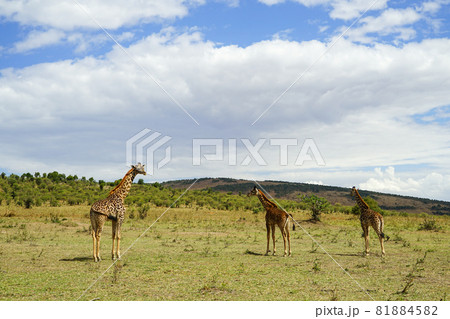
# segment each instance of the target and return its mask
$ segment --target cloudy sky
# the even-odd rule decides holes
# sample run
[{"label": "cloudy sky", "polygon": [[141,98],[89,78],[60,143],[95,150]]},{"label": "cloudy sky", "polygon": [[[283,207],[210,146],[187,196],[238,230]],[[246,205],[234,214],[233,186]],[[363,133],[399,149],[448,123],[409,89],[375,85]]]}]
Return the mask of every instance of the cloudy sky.
[{"label": "cloudy sky", "polygon": [[415,1],[411,0],[168,0],[164,1],[30,0],[0,1],[0,171],[17,174],[55,171],[106,180],[120,179],[127,170],[127,140],[129,144],[128,161],[143,160],[151,165],[154,173],[145,177],[147,182],[199,177],[225,177],[319,183],[430,198],[450,201],[450,0]]}]

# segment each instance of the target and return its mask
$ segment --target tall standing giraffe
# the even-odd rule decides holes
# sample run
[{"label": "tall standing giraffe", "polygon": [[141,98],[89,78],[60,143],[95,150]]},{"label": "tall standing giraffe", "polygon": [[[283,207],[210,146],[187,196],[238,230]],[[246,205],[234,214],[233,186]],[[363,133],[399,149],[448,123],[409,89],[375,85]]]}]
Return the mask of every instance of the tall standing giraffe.
[{"label": "tall standing giraffe", "polygon": [[[270,237],[270,231],[272,231],[273,249],[273,256],[276,252],[275,243],[275,226],[278,225],[282,234],[284,243],[284,256],[287,256],[286,241],[288,241],[289,251],[289,256],[291,256],[291,247],[289,229],[289,217],[293,218],[292,215],[279,208],[276,204],[269,200],[264,193],[255,186],[246,196],[257,196],[262,204],[266,212],[265,218],[266,222],[267,238],[267,244],[266,255],[268,255],[270,251],[269,249]],[[293,225],[293,230],[295,230],[295,225]]]},{"label": "tall standing giraffe", "polygon": [[375,211],[369,208],[368,204],[364,201],[355,187],[352,187],[351,195],[355,197],[356,202],[360,209],[360,220],[363,231],[363,235],[365,239],[365,252],[367,256],[369,253],[369,226],[372,226],[378,236],[380,242],[381,250],[383,257],[385,253],[383,241],[385,237],[388,241],[390,236],[386,236],[383,232],[384,222],[382,215]]},{"label": "tall standing giraffe", "polygon": [[[124,200],[128,194],[133,181],[137,174],[141,174],[146,175],[145,168],[140,162],[136,165],[132,165],[132,167],[125,175],[119,184],[112,190],[110,192],[107,198],[98,201],[93,204],[90,211],[90,218],[92,227],[93,247],[93,253],[94,261],[96,262],[100,261],[100,238],[104,223],[108,219],[112,219],[112,259],[120,258],[120,249],[121,227],[124,217],[125,211]],[[117,241],[116,250],[114,250],[115,246],[115,241]]]}]

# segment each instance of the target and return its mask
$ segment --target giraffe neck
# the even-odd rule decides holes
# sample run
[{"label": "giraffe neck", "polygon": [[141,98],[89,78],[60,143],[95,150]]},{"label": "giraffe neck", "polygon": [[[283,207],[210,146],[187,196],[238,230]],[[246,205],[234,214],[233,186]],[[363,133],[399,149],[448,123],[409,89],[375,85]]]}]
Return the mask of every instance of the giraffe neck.
[{"label": "giraffe neck", "polygon": [[122,200],[125,199],[129,192],[133,181],[137,174],[135,169],[130,169],[125,175],[121,181],[109,194],[109,196],[115,195],[116,196],[120,197]]},{"label": "giraffe neck", "polygon": [[368,204],[364,201],[357,190],[355,189],[356,194],[355,197],[356,201],[362,212],[368,208],[369,208]]},{"label": "giraffe neck", "polygon": [[258,189],[258,191],[257,195],[264,208],[267,210],[269,210],[271,208],[276,207],[278,206],[271,201]]}]

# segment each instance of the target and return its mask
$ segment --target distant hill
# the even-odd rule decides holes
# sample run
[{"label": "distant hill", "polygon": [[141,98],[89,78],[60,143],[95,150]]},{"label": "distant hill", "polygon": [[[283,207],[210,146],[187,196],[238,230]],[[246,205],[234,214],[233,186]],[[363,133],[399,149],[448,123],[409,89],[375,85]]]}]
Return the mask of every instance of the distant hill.
[{"label": "distant hill", "polygon": [[[353,206],[355,203],[350,194],[350,188],[301,183],[274,181],[257,181],[268,192],[275,198],[294,200],[298,200],[298,194],[314,194],[318,196],[326,198],[332,204],[340,204],[344,206]],[[360,190],[361,197],[369,196],[377,201],[379,205],[383,210],[387,210],[411,213],[425,213],[437,215],[450,215],[450,202],[405,196]],[[222,192],[231,192],[234,194],[247,194],[255,184],[253,181],[227,178],[201,178],[195,183],[191,189],[209,189]],[[163,182],[162,186],[178,189],[188,188],[194,181],[194,179],[189,180],[178,180]]]}]

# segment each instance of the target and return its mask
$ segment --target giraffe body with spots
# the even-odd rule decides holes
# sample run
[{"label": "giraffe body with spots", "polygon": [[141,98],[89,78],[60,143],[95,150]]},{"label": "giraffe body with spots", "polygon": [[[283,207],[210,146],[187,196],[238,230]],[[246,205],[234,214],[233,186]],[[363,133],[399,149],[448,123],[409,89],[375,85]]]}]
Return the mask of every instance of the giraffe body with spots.
[{"label": "giraffe body with spots", "polygon": [[100,255],[100,239],[104,224],[108,219],[112,220],[112,252],[111,250],[112,259],[120,258],[120,250],[121,228],[125,215],[125,209],[124,200],[128,194],[133,181],[137,174],[146,174],[144,166],[146,165],[138,164],[133,166],[125,175],[121,181],[109,194],[107,198],[98,201],[93,204],[90,211],[90,217],[92,229],[93,247],[93,253],[94,261],[97,262],[101,260]]},{"label": "giraffe body with spots", "polygon": [[383,232],[384,224],[383,216],[369,207],[367,203],[363,200],[358,191],[354,186],[350,194],[355,198],[357,204],[360,209],[360,218],[361,226],[363,230],[363,234],[365,241],[365,252],[367,256],[369,253],[369,227],[372,227],[378,236],[381,248],[381,252],[383,256],[385,255],[384,242],[383,244],[384,239],[388,240],[390,236],[386,236]]},{"label": "giraffe body with spots", "polygon": [[[288,255],[291,256],[291,246],[289,228],[289,217],[293,218],[292,215],[279,208],[276,204],[269,200],[264,193],[255,186],[248,194],[247,196],[257,196],[266,211],[265,219],[266,223],[267,237],[267,244],[266,255],[268,255],[270,251],[269,245],[270,243],[270,234],[272,231],[273,251],[273,255],[277,254],[276,253],[275,240],[275,230],[276,226],[278,226],[282,234],[284,245],[284,256]],[[288,247],[289,251],[287,251],[286,243],[288,243]],[[295,229],[295,224],[292,228]]]}]

